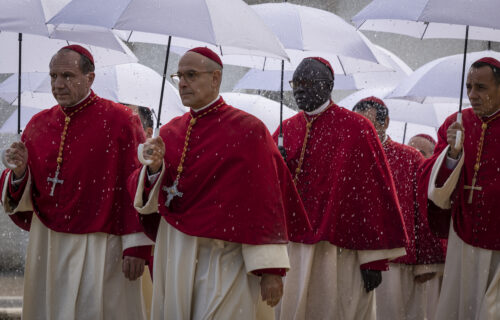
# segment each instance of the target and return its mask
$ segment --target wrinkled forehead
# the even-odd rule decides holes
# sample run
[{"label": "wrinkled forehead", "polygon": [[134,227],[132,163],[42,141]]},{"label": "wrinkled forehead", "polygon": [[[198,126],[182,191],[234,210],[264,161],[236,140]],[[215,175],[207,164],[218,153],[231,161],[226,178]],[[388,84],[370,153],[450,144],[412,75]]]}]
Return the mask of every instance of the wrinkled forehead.
[{"label": "wrinkled forehead", "polygon": [[199,71],[206,70],[210,64],[211,60],[204,56],[195,52],[187,52],[187,53],[183,55],[179,61],[178,68],[179,71],[188,70],[194,70]]},{"label": "wrinkled forehead", "polygon": [[79,69],[80,60],[81,58],[79,54],[73,51],[69,50],[61,50],[54,55],[49,63],[49,67],[51,71],[62,69],[71,69],[75,68]]},{"label": "wrinkled forehead", "polygon": [[482,83],[495,82],[493,71],[489,66],[484,66],[477,68],[471,67],[467,75],[467,83]]},{"label": "wrinkled forehead", "polygon": [[312,59],[304,59],[298,66],[294,72],[293,79],[313,80],[316,79],[332,79],[331,71],[322,63],[316,60]]}]

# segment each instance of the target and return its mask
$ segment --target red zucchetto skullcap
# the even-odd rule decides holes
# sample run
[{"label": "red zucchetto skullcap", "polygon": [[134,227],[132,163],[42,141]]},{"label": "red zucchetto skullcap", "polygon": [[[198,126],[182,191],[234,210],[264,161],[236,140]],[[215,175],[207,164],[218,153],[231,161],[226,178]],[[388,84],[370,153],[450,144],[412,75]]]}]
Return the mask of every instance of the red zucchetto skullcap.
[{"label": "red zucchetto skullcap", "polygon": [[491,66],[495,67],[500,70],[500,62],[497,60],[491,57],[483,57],[475,62],[475,63],[480,62],[482,62],[490,65]]},{"label": "red zucchetto skullcap", "polygon": [[83,47],[79,45],[69,45],[60,49],[59,51],[64,49],[73,51],[78,53],[86,57],[90,60],[93,65],[95,65],[93,57],[89,51]]},{"label": "red zucchetto skullcap", "polygon": [[215,52],[208,48],[204,47],[197,47],[187,51],[190,52],[194,52],[202,55],[217,63],[222,67],[224,67],[220,58]]},{"label": "red zucchetto skullcap", "polygon": [[427,140],[433,144],[436,145],[436,141],[429,135],[425,134],[418,134],[413,137],[420,137]]},{"label": "red zucchetto skullcap", "polygon": [[327,66],[330,71],[331,71],[333,77],[334,75],[334,71],[331,65],[326,59],[319,57],[308,57],[304,59],[312,59],[318,61],[322,63],[326,66]]},{"label": "red zucchetto skullcap", "polygon": [[360,102],[373,102],[379,104],[383,106],[386,106],[386,104],[380,99],[376,97],[372,96],[365,98],[359,101]]}]

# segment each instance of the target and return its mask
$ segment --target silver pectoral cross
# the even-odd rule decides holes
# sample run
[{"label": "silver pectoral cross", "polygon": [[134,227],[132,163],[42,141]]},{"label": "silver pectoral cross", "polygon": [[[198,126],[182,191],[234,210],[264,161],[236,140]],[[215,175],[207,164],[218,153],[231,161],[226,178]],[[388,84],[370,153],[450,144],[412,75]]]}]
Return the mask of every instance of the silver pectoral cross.
[{"label": "silver pectoral cross", "polygon": [[473,194],[474,190],[481,191],[482,189],[483,188],[479,186],[475,186],[476,182],[476,177],[473,177],[472,181],[472,185],[470,186],[466,185],[465,184],[464,189],[469,190],[471,190],[469,196],[468,200],[468,204],[471,204],[472,202]]},{"label": "silver pectoral cross", "polygon": [[65,181],[58,179],[59,172],[59,168],[57,168],[55,174],[53,178],[48,177],[47,180],[48,182],[52,182],[51,193],[50,191],[50,196],[53,196],[54,194],[55,187],[57,183],[61,184]]},{"label": "silver pectoral cross", "polygon": [[164,206],[169,207],[170,204],[174,197],[182,197],[183,195],[183,193],[178,191],[177,187],[178,185],[178,180],[175,180],[172,186],[170,187],[163,186],[162,190],[167,192],[167,199]]}]

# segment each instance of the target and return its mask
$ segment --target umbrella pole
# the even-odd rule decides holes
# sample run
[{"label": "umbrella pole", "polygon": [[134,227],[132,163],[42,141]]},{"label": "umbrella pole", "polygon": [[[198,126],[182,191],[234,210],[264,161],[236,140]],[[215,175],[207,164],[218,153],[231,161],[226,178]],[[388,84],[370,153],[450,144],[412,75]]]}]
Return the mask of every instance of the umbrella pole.
[{"label": "umbrella pole", "polygon": [[[466,29],[465,38],[464,49],[463,62],[462,75],[460,92],[459,105],[459,110],[457,116],[457,122],[462,123],[462,112],[463,96],[463,92],[465,77],[466,58],[468,39],[469,27],[467,24]],[[462,132],[458,131],[456,136],[455,147],[455,148],[459,148],[462,138]]]},{"label": "umbrella pole", "polygon": [[405,141],[407,129],[407,122],[405,122],[404,129],[403,137],[402,142],[402,144],[405,144]]},{"label": "umbrella pole", "polygon": [[161,124],[160,122],[161,116],[163,98],[166,79],[166,76],[168,64],[170,50],[171,40],[171,36],[169,36],[168,41],[166,55],[165,59],[162,83],[160,99],[159,104],[159,106],[157,118],[157,123],[155,135],[155,137],[158,132],[159,134],[159,128]]},{"label": "umbrella pole", "polygon": [[283,85],[284,79],[284,60],[282,60],[281,65],[281,80],[280,99],[280,124],[279,128],[280,130],[278,138],[278,147],[282,147],[284,146],[283,141],[282,120],[283,116],[283,99],[284,89]]},{"label": "umbrella pole", "polygon": [[20,125],[21,127],[21,69],[22,45],[22,33],[19,33],[18,42],[19,40],[19,47],[18,62],[19,60],[18,67],[18,120],[18,124],[17,133],[20,134],[21,132]]}]

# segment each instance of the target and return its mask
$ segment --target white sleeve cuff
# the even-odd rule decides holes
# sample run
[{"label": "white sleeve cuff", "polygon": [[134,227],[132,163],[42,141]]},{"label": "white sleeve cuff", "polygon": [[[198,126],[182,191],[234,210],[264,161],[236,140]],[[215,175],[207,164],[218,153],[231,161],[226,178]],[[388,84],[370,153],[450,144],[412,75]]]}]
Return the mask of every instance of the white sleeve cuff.
[{"label": "white sleeve cuff", "polygon": [[150,184],[153,184],[159,176],[161,173],[161,171],[158,172],[150,175],[149,172],[147,172],[148,180]]},{"label": "white sleeve cuff", "polygon": [[23,180],[26,174],[26,170],[25,172],[21,178],[14,180],[14,176],[11,172],[11,182],[14,186],[18,186]]},{"label": "white sleeve cuff", "polygon": [[137,233],[127,234],[121,236],[122,244],[122,251],[123,251],[129,248],[134,247],[152,245],[155,243],[149,239],[143,232],[139,232]]},{"label": "white sleeve cuff", "polygon": [[406,255],[406,251],[404,247],[399,248],[390,249],[370,250],[357,250],[359,261],[360,261],[360,265],[376,261],[385,259],[392,260],[402,256]]},{"label": "white sleeve cuff", "polygon": [[156,181],[149,195],[148,200],[145,204],[143,203],[144,183],[145,177],[147,173],[147,167],[143,166],[140,173],[138,181],[138,185],[136,193],[134,199],[134,206],[137,211],[141,214],[150,214],[158,212],[158,207],[159,203],[158,200],[161,184],[165,170],[165,165],[163,162],[162,168]]},{"label": "white sleeve cuff", "polygon": [[262,269],[283,268],[288,270],[290,268],[290,264],[286,244],[276,244],[254,245],[242,244],[242,252],[247,273],[251,273],[253,271]]},{"label": "white sleeve cuff", "polygon": [[461,155],[460,154],[459,158],[455,159],[452,158],[447,155],[446,158],[446,167],[451,170],[455,168],[459,162],[461,157]]}]

